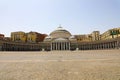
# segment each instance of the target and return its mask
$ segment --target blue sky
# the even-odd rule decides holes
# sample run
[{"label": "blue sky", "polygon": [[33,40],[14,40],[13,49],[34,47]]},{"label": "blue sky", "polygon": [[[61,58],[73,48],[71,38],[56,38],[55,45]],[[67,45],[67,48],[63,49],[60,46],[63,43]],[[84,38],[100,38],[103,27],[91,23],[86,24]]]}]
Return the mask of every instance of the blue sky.
[{"label": "blue sky", "polygon": [[95,30],[99,30],[102,33],[107,30],[112,28],[119,27],[120,27],[120,0],[0,0],[0,33],[6,34],[4,35],[9,37],[11,32],[19,31],[23,31],[27,32],[32,31],[37,31],[37,32],[49,34],[51,32],[59,26],[60,23],[61,25],[61,26],[71,32],[71,34],[88,34]]}]

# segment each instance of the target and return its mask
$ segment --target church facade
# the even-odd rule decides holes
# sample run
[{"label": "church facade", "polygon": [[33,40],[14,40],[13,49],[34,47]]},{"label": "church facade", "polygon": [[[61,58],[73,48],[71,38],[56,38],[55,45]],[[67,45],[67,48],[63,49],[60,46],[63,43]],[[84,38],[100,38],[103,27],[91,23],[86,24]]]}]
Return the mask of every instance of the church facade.
[{"label": "church facade", "polygon": [[66,30],[61,27],[58,27],[57,29],[50,33],[51,34],[47,36],[44,40],[44,42],[49,43],[50,43],[51,50],[69,50],[72,48],[70,47],[71,43],[74,43],[72,42],[76,43],[77,42],[75,37],[71,35],[71,33],[70,32]]},{"label": "church facade", "polygon": [[[24,38],[21,38],[24,40],[23,43],[19,37],[19,42],[13,41],[8,41],[0,40],[0,51],[54,51],[58,50],[56,51],[71,50],[92,50],[109,49],[120,49],[120,40],[119,33],[117,37],[103,40],[100,40],[99,32],[98,31],[94,31],[93,33],[86,36],[87,35],[77,36],[76,38],[76,35],[72,35],[70,32],[65,29],[61,27],[59,27],[53,31],[48,35],[46,35],[44,39],[43,40],[43,41],[35,43],[35,39],[36,39],[34,36],[34,42],[33,40],[31,44],[29,40],[29,42],[25,42],[26,40],[24,35]],[[14,36],[15,36],[12,32],[12,36],[13,40],[17,38],[14,38]],[[35,32],[33,35],[33,32],[31,33],[32,37],[34,34],[36,37]],[[32,40],[31,36],[30,38],[29,36],[30,40]],[[21,35],[24,33],[22,32],[20,35]],[[84,39],[84,41],[80,41],[82,40]],[[91,38],[92,36],[94,37],[92,38]],[[107,34],[108,36],[108,31]],[[94,36],[92,35],[96,35]],[[25,36],[25,33],[24,34]]]}]

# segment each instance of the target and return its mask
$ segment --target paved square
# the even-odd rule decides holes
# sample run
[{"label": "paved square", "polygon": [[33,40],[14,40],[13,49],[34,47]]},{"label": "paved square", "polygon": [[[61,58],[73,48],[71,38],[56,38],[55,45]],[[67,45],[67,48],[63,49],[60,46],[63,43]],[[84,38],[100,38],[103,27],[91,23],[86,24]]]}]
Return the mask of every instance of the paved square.
[{"label": "paved square", "polygon": [[120,80],[120,50],[95,50],[91,51],[87,50],[89,51],[60,51],[42,52],[0,52],[0,80]]}]

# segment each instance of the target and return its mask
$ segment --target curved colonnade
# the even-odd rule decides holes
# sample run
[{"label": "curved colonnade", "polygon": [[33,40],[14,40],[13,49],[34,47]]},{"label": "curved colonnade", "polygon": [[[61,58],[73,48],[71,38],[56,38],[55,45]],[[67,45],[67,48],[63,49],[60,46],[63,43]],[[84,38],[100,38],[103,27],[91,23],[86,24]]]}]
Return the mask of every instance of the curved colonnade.
[{"label": "curved colonnade", "polygon": [[84,43],[80,44],[79,42],[78,46],[79,50],[95,50],[108,49],[119,49],[120,47],[120,41],[112,40],[114,41],[110,41],[100,42],[96,42],[92,43],[94,42],[90,43]]},{"label": "curved colonnade", "polygon": [[61,44],[56,43],[58,42],[55,43],[47,43],[43,42],[39,43],[20,43],[12,42],[0,41],[0,51],[42,51],[44,49],[45,51],[58,50],[76,50],[78,47],[78,50],[94,50],[109,49],[120,49],[120,36],[119,38],[107,40],[102,41],[88,42],[74,43],[68,42],[70,43],[64,43],[64,44],[59,42]]}]

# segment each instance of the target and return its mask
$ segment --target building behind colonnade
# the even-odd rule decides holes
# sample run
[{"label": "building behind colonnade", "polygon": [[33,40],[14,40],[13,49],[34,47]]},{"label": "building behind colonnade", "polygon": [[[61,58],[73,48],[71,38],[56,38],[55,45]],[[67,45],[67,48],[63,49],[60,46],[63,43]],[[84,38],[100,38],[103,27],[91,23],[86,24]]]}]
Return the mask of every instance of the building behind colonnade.
[{"label": "building behind colonnade", "polygon": [[58,50],[60,51],[67,50],[93,50],[110,49],[120,49],[120,28],[111,29],[107,31],[102,34],[101,35],[99,31],[94,31],[90,34],[84,35],[72,35],[69,31],[65,29],[60,26],[58,28],[53,31],[48,35],[41,34],[36,32],[32,32],[25,34],[27,33],[21,32],[12,32],[11,39],[11,41],[6,41],[3,39],[0,40],[0,51],[40,51],[44,50],[47,51],[54,51]]}]

